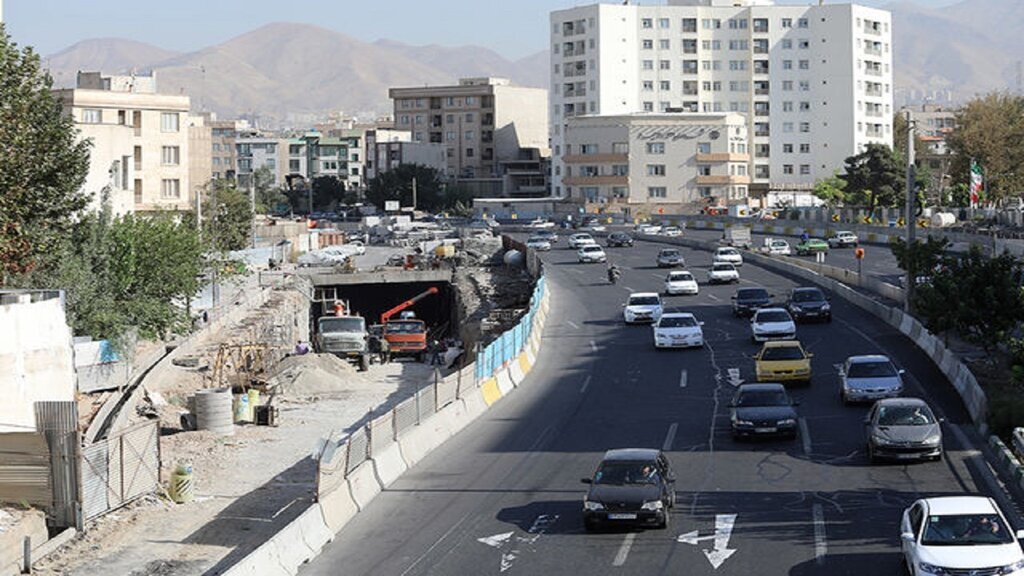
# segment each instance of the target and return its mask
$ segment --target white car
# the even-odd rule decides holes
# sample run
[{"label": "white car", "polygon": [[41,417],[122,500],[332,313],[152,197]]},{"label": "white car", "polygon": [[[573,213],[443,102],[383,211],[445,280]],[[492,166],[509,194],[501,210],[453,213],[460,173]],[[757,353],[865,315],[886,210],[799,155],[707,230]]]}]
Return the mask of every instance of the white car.
[{"label": "white car", "polygon": [[631,293],[627,301],[624,305],[623,314],[624,322],[628,324],[657,322],[661,317],[663,313],[663,308],[661,298],[657,293],[649,292],[640,292],[636,293]]},{"label": "white car", "polygon": [[587,244],[580,247],[577,252],[578,260],[581,263],[601,263],[606,262],[607,258],[605,253],[602,247],[596,244]]},{"label": "white car", "polygon": [[857,247],[859,244],[859,238],[855,233],[848,231],[839,231],[829,238],[827,240],[829,247],[833,248],[850,247]]},{"label": "white car", "polygon": [[350,248],[353,253],[357,255],[364,255],[366,252],[365,244],[361,241],[355,240],[342,245]]},{"label": "white car", "polygon": [[654,344],[656,348],[701,347],[705,344],[702,327],[704,323],[697,320],[692,313],[664,313],[655,324],[653,328]]},{"label": "white car", "polygon": [[796,325],[788,311],[783,308],[771,307],[757,309],[751,319],[752,341],[757,342],[763,342],[771,340],[791,340],[796,338]]},{"label": "white car", "polygon": [[661,230],[661,235],[668,237],[677,237],[682,236],[682,231],[679,227],[673,226],[668,226]]},{"label": "white car", "polygon": [[640,224],[635,227],[635,232],[639,234],[655,235],[661,232],[661,226],[648,224]]},{"label": "white car", "polygon": [[741,252],[733,247],[719,247],[713,257],[713,262],[727,262],[737,266],[743,266],[743,260]]},{"label": "white car", "polygon": [[527,248],[528,248],[540,251],[547,251],[551,250],[551,242],[545,238],[541,237],[530,237],[526,243]]},{"label": "white car", "polygon": [[707,273],[708,284],[725,283],[738,283],[740,278],[738,271],[733,263],[721,262],[714,262]]},{"label": "white car", "polygon": [[584,233],[577,233],[570,236],[568,240],[568,247],[574,249],[579,249],[584,245],[591,244],[596,245],[596,242],[590,234]]},{"label": "white car", "polygon": [[529,225],[530,228],[554,228],[555,224],[542,218],[537,218],[530,222]]},{"label": "white car", "polygon": [[770,255],[778,255],[789,256],[793,253],[790,244],[784,240],[775,239],[771,239],[766,241],[762,251]]},{"label": "white car", "polygon": [[991,498],[980,496],[945,496],[918,500],[903,512],[901,524],[901,546],[907,570],[911,576],[949,575],[999,575],[1024,576],[1024,557],[1019,540],[1024,537],[1024,531],[1014,532],[1002,512]]},{"label": "white car", "polygon": [[596,223],[586,224],[580,228],[588,232],[603,232],[607,231],[607,228],[604,224]]},{"label": "white car", "polygon": [[669,273],[665,280],[665,292],[669,295],[683,294],[692,295],[697,295],[699,292],[699,287],[697,282],[693,275],[687,271],[674,271]]}]

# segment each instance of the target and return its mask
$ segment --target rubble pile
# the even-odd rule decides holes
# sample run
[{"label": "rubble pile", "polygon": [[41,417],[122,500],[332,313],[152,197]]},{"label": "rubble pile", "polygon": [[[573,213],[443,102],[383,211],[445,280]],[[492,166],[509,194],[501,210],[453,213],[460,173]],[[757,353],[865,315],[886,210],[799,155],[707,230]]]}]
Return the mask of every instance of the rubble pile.
[{"label": "rubble pile", "polygon": [[374,381],[361,373],[350,363],[332,354],[321,354],[312,353],[284,358],[277,366],[275,373],[268,381],[268,390],[273,393],[297,397],[316,395],[320,396],[338,392],[374,386]]}]

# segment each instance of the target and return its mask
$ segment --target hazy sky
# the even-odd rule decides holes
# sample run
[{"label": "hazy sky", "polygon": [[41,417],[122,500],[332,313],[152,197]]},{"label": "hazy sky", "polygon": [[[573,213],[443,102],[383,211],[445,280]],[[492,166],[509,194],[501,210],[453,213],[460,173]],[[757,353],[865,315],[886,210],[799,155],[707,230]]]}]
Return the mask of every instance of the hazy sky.
[{"label": "hazy sky", "polygon": [[[548,15],[549,11],[594,3],[590,1],[554,0],[344,0],[331,2],[312,0],[174,0],[163,2],[148,0],[5,0],[3,4],[3,16],[8,32],[20,46],[30,45],[45,57],[83,39],[117,37],[141,41],[166,49],[187,52],[222,42],[268,23],[283,21],[315,24],[367,41],[386,38],[414,45],[436,44],[448,46],[477,45],[490,48],[509,58],[519,58],[545,49],[548,39]],[[957,0],[914,0],[920,6],[939,7],[954,4]],[[817,0],[777,0],[778,4],[809,4]],[[889,4],[891,0],[859,0],[863,4],[877,6]],[[639,4],[660,4],[664,2],[648,0]]]}]

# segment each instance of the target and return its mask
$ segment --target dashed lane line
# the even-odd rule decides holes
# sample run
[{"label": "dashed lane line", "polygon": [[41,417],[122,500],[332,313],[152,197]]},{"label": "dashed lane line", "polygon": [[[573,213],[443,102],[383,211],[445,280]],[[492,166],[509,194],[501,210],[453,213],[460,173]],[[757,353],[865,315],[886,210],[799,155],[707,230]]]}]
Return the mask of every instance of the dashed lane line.
[{"label": "dashed lane line", "polygon": [[580,391],[581,394],[585,393],[591,381],[592,378],[589,374],[585,379]]},{"label": "dashed lane line", "polygon": [[799,423],[800,433],[804,454],[809,456],[811,453],[811,440],[806,419],[802,417],[798,420]]},{"label": "dashed lane line", "polygon": [[669,428],[665,439],[663,443],[662,450],[666,452],[670,450],[675,438],[677,431],[678,427],[678,423],[672,423]]},{"label": "dashed lane line", "polygon": [[612,563],[616,567],[624,565],[628,557],[631,548],[636,538],[636,533],[628,533],[625,537]]},{"label": "dashed lane line", "polygon": [[812,508],[813,521],[815,541],[815,560],[818,565],[823,565],[827,554],[827,544],[823,508],[821,504],[815,503]]},{"label": "dashed lane line", "polygon": [[567,320],[566,323],[571,327],[576,330],[580,329],[580,326],[574,322],[570,320]]}]

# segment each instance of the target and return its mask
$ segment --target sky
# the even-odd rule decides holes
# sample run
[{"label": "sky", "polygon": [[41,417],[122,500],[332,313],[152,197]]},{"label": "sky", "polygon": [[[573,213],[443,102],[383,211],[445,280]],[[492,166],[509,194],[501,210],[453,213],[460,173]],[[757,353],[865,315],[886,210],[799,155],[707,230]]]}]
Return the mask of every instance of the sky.
[{"label": "sky", "polygon": [[[475,45],[489,48],[510,59],[521,58],[545,49],[548,41],[548,15],[551,11],[596,3],[592,1],[554,0],[286,0],[175,0],[160,2],[149,0],[1,0],[7,31],[19,46],[32,46],[40,55],[48,56],[85,39],[117,37],[140,41],[169,50],[189,52],[220,43],[269,23],[284,21],[315,24],[366,41],[389,39],[412,45],[437,44],[447,46]],[[920,6],[936,8],[952,4],[958,0],[912,0]],[[892,0],[858,0],[863,5],[886,6]],[[776,0],[777,4],[810,4],[817,0]],[[638,4],[664,4],[655,0],[646,0]]]}]

